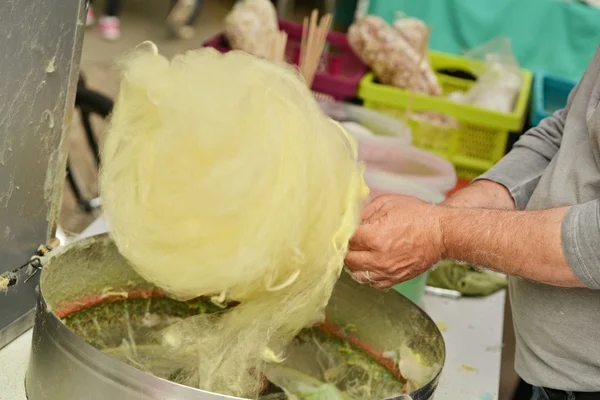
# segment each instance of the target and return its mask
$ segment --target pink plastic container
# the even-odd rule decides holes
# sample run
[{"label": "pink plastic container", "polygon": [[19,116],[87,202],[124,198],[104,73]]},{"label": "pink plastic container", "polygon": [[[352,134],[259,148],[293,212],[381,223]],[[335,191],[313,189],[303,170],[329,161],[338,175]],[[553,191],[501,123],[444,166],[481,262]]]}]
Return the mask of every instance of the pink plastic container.
[{"label": "pink plastic container", "polygon": [[[336,102],[329,103],[319,103],[323,111],[331,118],[341,123],[356,138],[358,145],[358,156],[360,160],[365,162],[369,171],[379,171],[383,174],[372,175],[374,184],[371,188],[374,193],[379,193],[379,189],[387,193],[395,193],[394,187],[406,187],[405,181],[409,181],[418,185],[446,194],[456,186],[457,178],[454,166],[445,159],[411,145],[411,130],[399,120],[365,108],[349,104]],[[358,124],[358,130],[354,124]],[[394,179],[398,180],[395,185]]]},{"label": "pink plastic container", "polygon": [[[324,58],[315,76],[312,87],[313,91],[329,95],[340,101],[356,97],[360,80],[365,75],[367,68],[352,51],[349,45],[345,33],[330,31],[327,37],[327,45]],[[288,41],[286,51],[286,58],[288,62],[298,65],[300,52],[300,45],[302,34],[302,25],[291,21],[279,20],[279,27],[288,34]],[[222,33],[203,43],[203,47],[212,47],[224,53],[231,50],[226,38]]]}]

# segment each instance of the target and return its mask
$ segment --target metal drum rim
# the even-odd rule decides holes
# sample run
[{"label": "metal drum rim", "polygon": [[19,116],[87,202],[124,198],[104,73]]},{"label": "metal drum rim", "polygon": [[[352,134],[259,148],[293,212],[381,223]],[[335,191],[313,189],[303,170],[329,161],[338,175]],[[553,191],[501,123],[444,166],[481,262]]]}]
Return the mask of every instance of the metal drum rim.
[{"label": "metal drum rim", "polygon": [[[123,376],[128,376],[132,378],[128,382],[134,381],[142,392],[156,382],[160,382],[160,387],[171,393],[183,396],[205,396],[198,399],[203,399],[210,396],[216,399],[243,400],[251,400],[207,391],[180,384],[152,375],[130,366],[105,354],[90,344],[66,327],[54,312],[50,311],[44,296],[44,289],[40,281],[40,286],[34,331],[38,328],[38,318],[45,318],[46,331],[50,328],[57,334],[54,338],[60,348],[80,361],[84,358],[95,360],[94,369],[103,376],[113,380],[124,386]],[[439,328],[427,313],[416,304],[419,313],[434,326],[442,340],[442,354],[440,368],[434,377],[426,384],[420,388],[408,394],[381,400],[408,400],[414,397],[419,398],[432,390],[432,386],[437,384],[445,364],[447,354],[445,342]],[[105,233],[73,242],[50,253],[43,262],[42,276],[47,273],[46,264],[52,260],[76,247],[85,247],[100,241],[112,241],[109,234]],[[403,297],[400,293],[395,292],[396,295]]]},{"label": "metal drum rim", "polygon": [[[57,334],[54,338],[60,348],[78,360],[87,359],[94,359],[93,365],[96,372],[124,386],[122,377],[131,377],[127,383],[136,382],[141,392],[160,381],[160,386],[164,391],[183,396],[205,396],[198,399],[205,399],[207,395],[218,399],[241,400],[250,400],[242,398],[225,395],[187,386],[158,377],[154,376],[128,365],[105,354],[90,344],[66,327],[54,312],[50,311],[44,296],[44,289],[41,282],[38,299],[38,308],[35,314],[40,314],[45,320],[46,331],[51,329]],[[84,247],[103,240],[109,240],[109,234],[101,234],[73,242],[50,253],[48,257],[44,262],[44,266],[54,258],[76,247]],[[46,268],[42,268],[42,277],[46,272]],[[34,326],[34,331],[38,328],[37,322]]]}]

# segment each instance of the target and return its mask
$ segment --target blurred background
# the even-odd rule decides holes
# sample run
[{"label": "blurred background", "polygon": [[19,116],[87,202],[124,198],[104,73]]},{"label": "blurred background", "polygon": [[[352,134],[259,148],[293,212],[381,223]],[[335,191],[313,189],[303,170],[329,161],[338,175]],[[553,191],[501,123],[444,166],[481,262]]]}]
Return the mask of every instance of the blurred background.
[{"label": "blurred background", "polygon": [[[453,164],[459,187],[490,167],[509,150],[520,134],[563,105],[570,90],[580,78],[600,41],[600,11],[594,1],[540,0],[498,0],[493,2],[473,0],[336,0],[310,1],[274,0],[280,20],[288,21],[279,27],[288,31],[289,38],[312,9],[333,13],[333,24],[323,60],[312,89],[327,97],[368,108],[399,119],[411,127],[412,144]],[[69,184],[65,188],[60,224],[68,234],[77,234],[98,216],[98,199],[96,146],[102,147],[102,134],[106,126],[106,117],[118,92],[119,76],[116,61],[143,40],[152,40],[167,57],[206,45],[226,52],[230,47],[224,34],[224,21],[234,4],[234,0],[198,0],[194,5],[194,12],[182,23],[173,15],[175,2],[168,0],[94,0],[90,5],[81,66],[80,101],[69,140]],[[356,27],[355,40],[348,48],[348,28],[365,15],[377,16],[388,27],[407,18],[415,18],[427,27],[425,47],[427,65],[437,77],[436,86],[429,92],[400,76],[401,67],[388,76],[369,63],[369,53],[359,54],[359,47],[376,37],[367,33],[369,26]],[[502,359],[497,394],[499,399],[527,399],[527,390],[514,371],[514,338],[509,304],[506,300],[504,312],[503,328]],[[400,64],[411,55],[393,55],[402,46],[383,49]],[[508,100],[505,104],[496,104],[505,94]],[[295,63],[293,51],[286,56]],[[464,373],[478,374],[466,368]]]}]

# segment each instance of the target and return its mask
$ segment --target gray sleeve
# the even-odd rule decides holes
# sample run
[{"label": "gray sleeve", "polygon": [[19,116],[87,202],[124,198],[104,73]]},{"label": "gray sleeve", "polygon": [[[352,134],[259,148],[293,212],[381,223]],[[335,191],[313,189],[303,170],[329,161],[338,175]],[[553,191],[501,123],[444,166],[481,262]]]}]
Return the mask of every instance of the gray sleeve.
[{"label": "gray sleeve", "polygon": [[556,111],[553,115],[542,120],[538,126],[530,129],[520,138],[509,153],[487,172],[475,180],[484,179],[494,181],[503,185],[510,191],[518,209],[524,209],[527,204],[543,173],[552,159],[557,153],[561,143],[565,120],[578,87],[578,86],[571,91],[566,108]]},{"label": "gray sleeve", "polygon": [[561,234],[562,246],[566,259],[574,274],[583,284],[592,289],[600,290],[600,200],[596,200],[584,204],[573,206],[569,209],[562,222]]}]

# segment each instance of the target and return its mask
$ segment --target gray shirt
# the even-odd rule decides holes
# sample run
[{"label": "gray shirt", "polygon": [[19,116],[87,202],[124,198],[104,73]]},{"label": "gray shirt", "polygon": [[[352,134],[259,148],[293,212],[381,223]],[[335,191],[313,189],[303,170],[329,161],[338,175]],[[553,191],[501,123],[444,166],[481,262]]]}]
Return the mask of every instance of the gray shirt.
[{"label": "gray shirt", "polygon": [[481,177],[503,184],[509,189],[519,209],[537,210],[563,206],[571,206],[562,223],[562,244],[564,253],[573,272],[588,288],[559,288],[514,277],[510,278],[510,292],[517,343],[516,370],[523,379],[533,385],[572,391],[600,391],[600,106],[600,47],[578,85],[571,93],[567,106],[524,134],[511,151],[493,168]]}]

